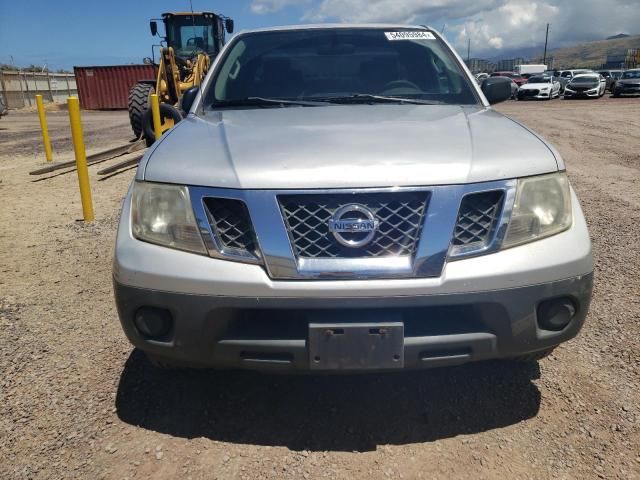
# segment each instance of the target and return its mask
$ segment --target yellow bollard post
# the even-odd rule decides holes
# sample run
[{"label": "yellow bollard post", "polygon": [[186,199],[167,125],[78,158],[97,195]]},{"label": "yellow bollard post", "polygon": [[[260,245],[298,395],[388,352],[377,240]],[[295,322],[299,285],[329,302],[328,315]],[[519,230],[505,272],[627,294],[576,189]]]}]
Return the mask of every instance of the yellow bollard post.
[{"label": "yellow bollard post", "polygon": [[160,138],[162,134],[160,115],[159,99],[157,94],[151,94],[150,99],[152,111],[152,116],[154,127],[154,132],[156,140]]},{"label": "yellow bollard post", "polygon": [[46,159],[48,162],[52,161],[52,150],[49,136],[47,123],[46,116],[42,99],[42,95],[35,95],[38,113],[41,129],[44,147]]},{"label": "yellow bollard post", "polygon": [[81,197],[84,221],[91,222],[94,220],[94,216],[87,163],[80,114],[79,101],[77,97],[68,97],[68,106],[76,164]]}]

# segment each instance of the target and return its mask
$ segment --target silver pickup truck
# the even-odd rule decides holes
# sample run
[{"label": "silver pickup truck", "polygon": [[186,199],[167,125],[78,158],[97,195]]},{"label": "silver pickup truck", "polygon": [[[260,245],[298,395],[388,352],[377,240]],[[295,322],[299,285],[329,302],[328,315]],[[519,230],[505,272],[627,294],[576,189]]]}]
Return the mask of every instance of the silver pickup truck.
[{"label": "silver pickup truck", "polygon": [[435,30],[415,25],[317,25],[246,31],[235,36],[217,58],[201,88],[185,92],[182,108],[190,114],[148,149],[123,204],[113,263],[114,291],[121,323],[129,340],[159,366],[241,367],[295,371],[373,371],[451,365],[494,358],[539,359],[580,331],[590,304],[593,266],[588,228],[559,153],[536,133],[495,111],[490,105],[511,97],[510,80],[491,77],[478,86],[458,55]]}]

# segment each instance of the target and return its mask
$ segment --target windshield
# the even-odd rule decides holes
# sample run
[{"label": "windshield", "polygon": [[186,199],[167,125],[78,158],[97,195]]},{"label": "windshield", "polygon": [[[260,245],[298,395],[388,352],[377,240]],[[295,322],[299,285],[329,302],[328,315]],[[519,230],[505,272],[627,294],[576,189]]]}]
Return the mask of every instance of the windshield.
[{"label": "windshield", "polygon": [[550,83],[551,79],[551,77],[543,76],[532,76],[531,78],[530,76],[528,83]]},{"label": "windshield", "polygon": [[570,82],[573,84],[592,84],[599,83],[599,79],[598,77],[590,76],[586,76],[582,77],[574,77],[572,81]]},{"label": "windshield", "polygon": [[250,33],[237,37],[227,51],[205,95],[205,105],[222,106],[237,103],[243,100],[274,99],[329,102],[333,99],[357,97],[369,101],[376,101],[371,96],[402,98],[449,104],[476,104],[478,100],[460,66],[444,43],[427,30],[390,32],[382,29],[353,28],[278,31]]},{"label": "windshield", "polygon": [[640,70],[636,71],[627,71],[623,73],[621,78],[624,79],[640,79]]},{"label": "windshield", "polygon": [[217,55],[215,28],[216,22],[216,18],[206,18],[202,16],[192,15],[178,15],[165,18],[165,23],[167,39],[167,44],[174,48],[175,53],[178,57],[189,58],[197,55],[198,53],[205,52],[209,55]]}]

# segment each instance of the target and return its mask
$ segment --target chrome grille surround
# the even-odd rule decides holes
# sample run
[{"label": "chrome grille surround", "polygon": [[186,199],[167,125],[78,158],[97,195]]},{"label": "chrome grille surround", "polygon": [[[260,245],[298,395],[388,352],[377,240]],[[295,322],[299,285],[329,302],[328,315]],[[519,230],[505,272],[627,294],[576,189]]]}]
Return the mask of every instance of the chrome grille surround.
[{"label": "chrome grille surround", "polygon": [[[437,277],[442,275],[446,262],[492,252],[499,249],[507,229],[516,192],[517,180],[510,179],[472,184],[413,187],[339,189],[297,190],[251,190],[205,187],[189,187],[190,198],[198,226],[209,254],[213,258],[263,265],[267,275],[274,280],[348,280],[398,278],[403,279]],[[400,256],[307,258],[298,256],[295,252],[280,205],[279,197],[303,195],[351,195],[356,196],[381,193],[393,195],[407,192],[418,193],[428,200],[422,219],[422,228],[413,248],[413,254]],[[474,243],[466,245],[453,245],[453,237],[463,197],[470,194],[497,190],[504,192],[503,207],[487,243]],[[243,201],[249,212],[255,234],[256,253],[226,248],[218,237],[209,220],[204,200],[210,197],[234,199]]]},{"label": "chrome grille surround", "polygon": [[[336,194],[283,195],[278,197],[279,202],[296,258],[364,258],[413,256],[419,237],[428,201],[428,192],[419,192]],[[351,248],[341,245],[330,232],[329,223],[336,212],[349,204],[362,205],[374,214],[379,224],[371,242],[359,248]]]},{"label": "chrome grille surround", "polygon": [[473,245],[482,246],[491,240],[491,235],[501,212],[504,196],[504,192],[499,190],[468,194],[462,200],[452,242],[453,246],[471,246]]},{"label": "chrome grille surround", "polygon": [[246,206],[243,202],[239,200],[211,197],[203,199],[208,213],[210,223],[215,231],[217,237],[224,248],[249,252],[255,252],[256,248],[254,238],[255,236],[248,211]]}]

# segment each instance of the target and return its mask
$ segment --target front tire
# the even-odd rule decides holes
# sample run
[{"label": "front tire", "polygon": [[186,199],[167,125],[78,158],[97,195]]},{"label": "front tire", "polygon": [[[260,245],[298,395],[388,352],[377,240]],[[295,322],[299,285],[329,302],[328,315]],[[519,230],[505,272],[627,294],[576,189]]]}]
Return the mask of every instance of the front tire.
[{"label": "front tire", "polygon": [[142,136],[143,130],[143,118],[144,114],[150,107],[150,95],[156,92],[153,85],[145,83],[138,83],[129,91],[128,104],[128,110],[131,127],[137,140]]}]

